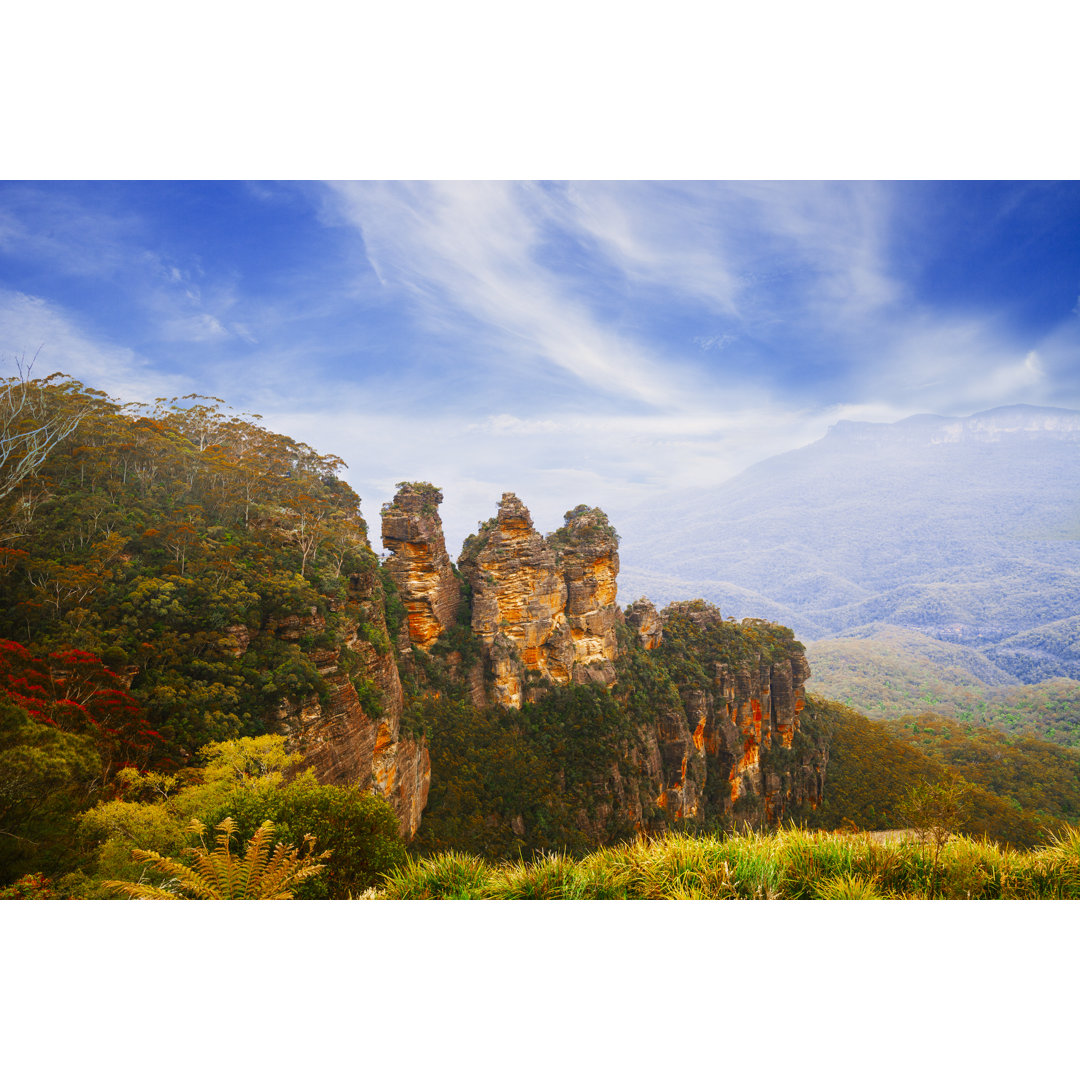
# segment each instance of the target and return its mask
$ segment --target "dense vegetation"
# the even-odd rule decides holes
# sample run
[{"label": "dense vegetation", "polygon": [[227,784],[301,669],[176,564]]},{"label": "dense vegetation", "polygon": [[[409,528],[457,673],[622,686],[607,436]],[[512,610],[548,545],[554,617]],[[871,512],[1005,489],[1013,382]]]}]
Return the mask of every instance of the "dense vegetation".
[{"label": "dense vegetation", "polygon": [[[422,851],[469,850],[498,859],[551,849],[582,851],[632,834],[630,823],[618,813],[598,824],[596,810],[611,799],[613,770],[629,785],[635,784],[638,770],[630,754],[646,709],[657,706],[675,687],[642,650],[632,648],[632,634],[622,633],[617,695],[595,686],[569,686],[550,690],[539,701],[527,702],[520,711],[493,706],[479,708],[468,702],[463,684],[435,682],[438,696],[424,692],[413,698],[410,712],[429,739],[432,767],[431,791],[415,846]],[[438,644],[432,651],[437,664],[441,650]]]},{"label": "dense vegetation", "polygon": [[267,819],[275,824],[276,840],[292,848],[300,848],[309,834],[317,839],[320,851],[329,848],[324,871],[296,886],[299,898],[344,898],[364,892],[405,857],[396,817],[384,800],[359,789],[320,784],[306,771],[297,772],[302,757],[287,753],[281,736],[262,736],[204,746],[200,766],[169,774],[125,768],[116,775],[110,796],[76,813],[68,800],[48,818],[37,814],[38,828],[49,833],[55,852],[36,850],[8,860],[8,880],[45,873],[55,896],[69,898],[109,899],[117,895],[116,884],[141,882],[167,890],[176,874],[141,860],[134,852],[148,851],[169,859],[186,861],[204,831],[231,821],[238,846],[253,837]]},{"label": "dense vegetation", "polygon": [[840,704],[811,696],[807,712],[830,729],[828,779],[822,805],[802,818],[803,823],[820,828],[894,829],[906,827],[905,802],[911,789],[955,776],[969,783],[962,831],[1024,848],[1041,843],[1049,832],[1080,821],[1080,753],[1028,738],[1010,742],[1004,735],[930,716],[885,726]]},{"label": "dense vegetation", "polygon": [[229,411],[216,399],[159,400],[151,406],[121,404],[60,375],[43,380],[11,379],[0,394],[0,790],[0,885],[34,872],[50,875],[61,895],[102,896],[105,879],[139,877],[130,855],[135,845],[175,856],[185,848],[184,830],[193,815],[212,828],[231,813],[244,841],[271,815],[285,844],[298,844],[309,830],[337,847],[326,872],[304,885],[304,895],[340,895],[365,887],[402,852],[395,817],[384,803],[358,791],[320,786],[309,775],[253,785],[210,779],[220,745],[245,746],[265,732],[265,721],[287,700],[326,692],[311,651],[338,651],[338,630],[346,621],[371,634],[348,583],[377,569],[355,493],[336,476],[343,463]]},{"label": "dense vegetation", "polygon": [[[463,683],[445,679],[438,668],[441,649],[436,645],[431,660],[417,659],[427,670],[426,684],[439,694],[425,693],[420,682],[410,708],[411,722],[428,736],[432,762],[432,790],[414,847],[421,852],[465,851],[495,859],[526,857],[549,850],[581,853],[634,836],[635,827],[664,828],[667,818],[647,790],[642,773],[643,733],[663,715],[682,712],[682,692],[713,690],[715,663],[765,665],[787,656],[798,646],[788,629],[763,622],[740,625],[712,618],[713,611],[701,601],[688,601],[667,610],[663,643],[655,650],[645,651],[634,632],[619,625],[615,688],[612,692],[591,684],[553,688],[518,711],[494,707],[478,708],[468,701]],[[814,740],[812,721],[792,751],[777,751],[795,757]],[[705,795],[718,794],[725,777],[713,775]],[[640,805],[641,817],[635,820],[627,811]]]},{"label": "dense vegetation", "polygon": [[1080,825],[1080,750],[1064,747],[1027,736],[1011,736],[999,731],[970,724],[961,724],[928,712],[915,717],[908,716],[884,724],[890,734],[958,773],[967,780],[1033,813],[1050,815]]},{"label": "dense vegetation", "polygon": [[292,617],[320,616],[325,622],[321,644],[332,645],[334,627],[348,601],[347,578],[374,565],[356,495],[335,476],[343,462],[258,426],[256,418],[232,415],[215,400],[160,401],[151,408],[124,407],[73,382],[46,383],[40,389],[55,411],[85,410],[77,432],[69,435],[3,505],[4,556],[0,634],[39,651],[73,647],[97,654],[117,673],[134,672],[130,690],[171,752],[182,760],[206,742],[261,733],[261,718],[282,693],[304,694],[321,690],[320,677],[301,645],[268,635],[255,636],[242,651],[239,637]]},{"label": "dense vegetation", "polygon": [[[42,654],[75,648],[100,657],[117,675],[131,674],[130,695],[144,708],[150,727],[162,736],[162,750],[181,763],[207,742],[263,733],[263,718],[284,695],[303,696],[323,689],[319,673],[306,653],[313,644],[331,648],[349,603],[348,578],[375,566],[356,496],[336,475],[343,462],[258,426],[256,418],[231,414],[214,399],[158,401],[153,407],[123,406],[76,383],[47,381],[37,387],[53,414],[83,413],[79,424],[0,506],[4,568],[0,584],[0,634]],[[295,642],[258,630],[318,615],[324,627]]]},{"label": "dense vegetation", "polygon": [[[681,710],[686,695],[711,691],[717,665],[769,665],[798,648],[791,630],[760,620],[721,620],[703,601],[680,602],[667,610],[663,642],[650,652],[621,624],[615,689],[577,685],[550,689],[518,711],[473,705],[468,678],[481,656],[464,579],[458,619],[428,652],[395,649],[406,619],[403,602],[369,547],[357,497],[336,475],[343,463],[231,412],[215,399],[160,400],[149,406],[123,404],[59,376],[0,393],[0,886],[0,896],[114,897],[123,892],[220,894],[188,877],[197,867],[278,866],[284,876],[266,875],[267,894],[333,899],[359,895],[391,876],[390,892],[429,889],[407,884],[396,817],[385,802],[361,789],[321,784],[265,725],[283,703],[327,694],[314,655],[339,656],[343,627],[354,625],[382,656],[395,655],[406,694],[402,729],[430,742],[432,788],[413,851],[434,857],[435,877],[481,866],[486,888],[591,895],[624,888],[625,862],[664,868],[682,841],[601,849],[671,824],[642,784],[643,732]],[[880,642],[860,653],[883,725],[838,702],[811,698],[792,749],[771,748],[762,762],[783,770],[802,754],[830,750],[824,802],[801,821],[827,830],[901,828],[914,821],[912,794],[959,783],[965,832],[1027,849],[1080,821],[1080,753],[1049,742],[1077,745],[1077,682],[992,687],[994,659],[940,646],[952,684],[917,682],[919,676],[884,658]],[[963,875],[939,880],[936,848],[927,880],[917,854],[902,881],[875,863],[807,856],[819,872],[817,892],[856,877],[874,891],[957,896],[961,887],[1012,896],[1013,855],[968,847]],[[677,872],[666,885],[627,884],[625,894],[736,894],[782,888],[809,895],[786,870],[734,871],[758,839],[703,841],[729,854],[700,878]],[[582,505],[570,512],[556,539],[595,539],[616,539],[603,512]],[[1024,880],[1034,895],[1064,895],[1048,854]],[[564,853],[528,869],[484,868],[475,859],[532,860],[551,850]],[[383,710],[379,688],[356,676],[354,686],[370,716]],[[357,600],[353,582],[367,580],[387,626]],[[439,489],[413,484],[434,514]],[[725,779],[717,773],[705,790],[706,807]],[[582,856],[585,878],[567,860]]]}]

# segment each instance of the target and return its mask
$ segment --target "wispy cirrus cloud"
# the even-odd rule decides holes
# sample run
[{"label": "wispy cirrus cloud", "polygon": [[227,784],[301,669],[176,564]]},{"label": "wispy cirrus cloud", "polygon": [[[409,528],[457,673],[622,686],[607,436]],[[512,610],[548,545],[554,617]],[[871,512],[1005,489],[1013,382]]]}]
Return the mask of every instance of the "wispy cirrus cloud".
[{"label": "wispy cirrus cloud", "polygon": [[155,397],[190,392],[193,382],[185,376],[164,374],[148,359],[128,347],[98,339],[79,325],[78,319],[42,298],[0,288],[0,355],[11,360],[37,358],[33,375],[40,377],[59,370],[93,387],[102,389],[121,400],[151,402]]},{"label": "wispy cirrus cloud", "polygon": [[452,342],[460,365],[471,374],[467,396],[448,391],[442,403],[427,402],[447,421],[441,439],[465,425],[469,443],[453,442],[475,477],[513,461],[514,472],[554,501],[569,468],[584,482],[589,473],[608,476],[605,503],[614,504],[665,486],[699,485],[721,480],[760,458],[813,441],[838,419],[895,420],[914,412],[967,412],[990,407],[1017,393],[1038,404],[1054,393],[1043,346],[1012,329],[996,312],[937,304],[916,286],[904,248],[911,213],[906,190],[873,184],[610,184],[333,184],[331,202],[362,243],[383,291],[406,299],[431,338]]},{"label": "wispy cirrus cloud", "polygon": [[557,233],[563,209],[541,185],[443,183],[441,184],[333,184],[340,210],[362,233],[368,256],[381,281],[407,290],[435,330],[473,336],[475,363],[493,340],[503,362],[524,366],[531,360],[552,365],[567,376],[614,399],[633,401],[648,407],[678,408],[694,396],[689,373],[598,317],[589,308],[590,292],[577,278],[552,267],[549,247],[571,239]]},{"label": "wispy cirrus cloud", "polygon": [[251,330],[231,317],[237,299],[233,281],[219,276],[208,279],[197,257],[151,246],[152,226],[141,213],[117,207],[105,194],[114,185],[101,185],[103,195],[92,206],[65,190],[41,189],[28,185],[13,185],[5,191],[7,205],[0,207],[0,252],[38,278],[44,269],[53,280],[90,281],[92,288],[103,293],[112,288],[122,305],[83,312],[83,318],[97,316],[100,329],[107,330],[110,317],[126,311],[128,333],[137,332],[142,339],[199,344],[251,338]]},{"label": "wispy cirrus cloud", "polygon": [[764,386],[776,397],[792,397],[823,382],[822,371],[800,380],[799,367],[816,362],[839,385],[852,370],[863,384],[896,373],[889,354],[910,353],[927,319],[887,263],[893,199],[877,184],[453,184],[334,184],[335,204],[362,235],[368,258],[385,287],[409,297],[432,332],[469,341],[474,363],[524,364],[531,356],[560,370],[566,383],[672,414],[699,409],[704,399],[726,409],[759,399]]}]

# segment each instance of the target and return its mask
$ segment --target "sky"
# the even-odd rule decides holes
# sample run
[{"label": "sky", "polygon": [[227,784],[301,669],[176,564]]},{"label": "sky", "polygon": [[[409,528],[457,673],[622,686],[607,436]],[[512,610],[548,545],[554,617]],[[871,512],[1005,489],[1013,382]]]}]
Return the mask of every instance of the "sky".
[{"label": "sky", "polygon": [[11,182],[0,183],[0,355],[9,374],[15,358],[37,356],[35,375],[60,370],[127,402],[201,392],[262,416],[264,424],[345,459],[378,549],[378,510],[400,480],[426,480],[444,488],[443,516],[451,555],[507,490],[518,493],[544,532],[579,502],[602,506],[612,516],[674,488],[718,484],[758,460],[817,440],[839,419],[894,421],[918,412],[957,416],[1016,402],[1080,408],[1080,184],[1069,182],[302,182]]}]

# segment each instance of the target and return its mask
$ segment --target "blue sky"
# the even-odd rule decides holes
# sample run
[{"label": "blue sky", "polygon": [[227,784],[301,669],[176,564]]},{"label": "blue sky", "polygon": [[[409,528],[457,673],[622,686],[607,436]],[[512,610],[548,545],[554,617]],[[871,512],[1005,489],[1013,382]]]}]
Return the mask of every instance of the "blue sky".
[{"label": "blue sky", "polygon": [[1017,402],[1080,408],[1080,183],[801,183],[769,183],[0,183],[0,353],[8,359],[41,350],[37,373],[61,370],[127,401],[200,392],[263,415],[265,424],[344,457],[371,523],[398,479],[427,479],[445,488],[444,516],[451,553],[506,489],[518,492],[543,530],[579,501],[602,505],[612,516],[666,488],[716,483],[764,457],[814,441],[840,418],[891,421],[920,411],[957,415]]}]

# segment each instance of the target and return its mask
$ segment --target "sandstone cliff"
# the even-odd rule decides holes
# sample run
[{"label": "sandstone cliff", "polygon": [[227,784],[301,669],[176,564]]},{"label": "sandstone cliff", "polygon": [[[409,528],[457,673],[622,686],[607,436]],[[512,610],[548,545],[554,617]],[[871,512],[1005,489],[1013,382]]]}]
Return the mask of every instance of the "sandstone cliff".
[{"label": "sandstone cliff", "polygon": [[393,553],[385,562],[385,568],[397,586],[406,609],[409,638],[412,644],[427,651],[455,618],[461,596],[459,583],[447,554],[440,520],[437,509],[443,497],[440,491],[427,483],[400,483],[394,500],[382,507],[382,545]]},{"label": "sandstone cliff", "polygon": [[643,647],[647,650],[655,649],[661,642],[663,637],[662,621],[652,602],[643,597],[631,604],[625,609],[624,616],[626,624],[635,631]]},{"label": "sandstone cliff", "polygon": [[458,564],[472,589],[472,628],[483,643],[490,670],[494,702],[514,708],[542,694],[544,685],[564,686],[572,682],[612,685],[617,651],[614,632],[618,540],[602,512],[582,506],[566,514],[564,527],[545,539],[534,529],[530,513],[514,493],[504,493],[497,515],[466,541]]},{"label": "sandstone cliff", "polygon": [[[428,484],[403,484],[383,512],[384,573],[402,601],[392,627],[387,624],[387,599],[377,566],[354,576],[339,615],[336,647],[311,651],[327,692],[284,704],[276,721],[324,781],[369,784],[392,803],[407,837],[418,831],[433,769],[426,742],[401,727],[407,705],[412,729],[432,733],[436,790],[430,834],[437,835],[448,806],[466,837],[480,828],[487,842],[503,834],[508,844],[596,843],[685,821],[700,824],[776,822],[821,800],[828,746],[802,732],[800,719],[809,667],[789,630],[755,619],[736,624],[702,600],[673,604],[660,613],[644,598],[620,612],[617,606],[618,538],[602,511],[581,505],[566,513],[563,526],[545,537],[535,530],[529,511],[513,493],[503,495],[496,516],[466,541],[459,564],[465,592],[446,554],[438,508],[442,494]],[[315,613],[282,621],[263,630],[289,641],[322,634],[326,623]],[[521,728],[491,709],[491,720],[477,720],[489,703],[525,711]],[[461,787],[464,775],[476,776],[477,789],[466,796]],[[242,633],[232,634],[238,652],[247,644]],[[463,601],[469,622],[457,622]]]},{"label": "sandstone cliff", "polygon": [[[529,511],[513,493],[505,493],[496,514],[466,541],[458,566],[469,585],[472,631],[484,661],[483,670],[473,667],[465,691],[445,683],[434,693],[523,711],[523,724],[442,711],[434,722],[436,785],[431,825],[425,835],[434,843],[461,843],[461,822],[470,819],[490,851],[503,838],[505,854],[527,845],[602,843],[627,835],[627,830],[654,831],[682,821],[705,825],[776,822],[820,803],[827,759],[827,740],[802,730],[800,717],[809,670],[802,647],[786,628],[755,619],[736,624],[700,600],[674,604],[661,613],[644,597],[621,613],[615,604],[619,539],[601,511],[580,505],[565,515],[564,526],[544,538],[535,530]],[[464,790],[461,769],[478,778],[472,791]],[[440,816],[452,803],[455,826]],[[448,756],[440,759],[441,738],[447,738]]]},{"label": "sandstone cliff", "polygon": [[[805,739],[795,745],[805,700],[804,684],[810,673],[802,648],[786,629],[760,620],[745,620],[739,625],[724,620],[717,609],[698,600],[670,605],[661,615],[665,637],[659,651],[675,668],[682,709],[668,709],[657,719],[656,738],[662,765],[657,803],[673,817],[703,821],[725,816],[778,822],[797,808],[810,808],[820,803],[828,750]],[[677,664],[684,658],[698,661],[694,666]]]},{"label": "sandstone cliff", "polygon": [[564,526],[549,536],[546,540],[556,553],[556,561],[562,571],[567,591],[565,614],[573,647],[572,678],[579,682],[593,682],[610,688],[615,680],[615,663],[618,653],[615,629],[617,610],[618,539],[605,514],[598,509],[580,505],[564,515]]}]

